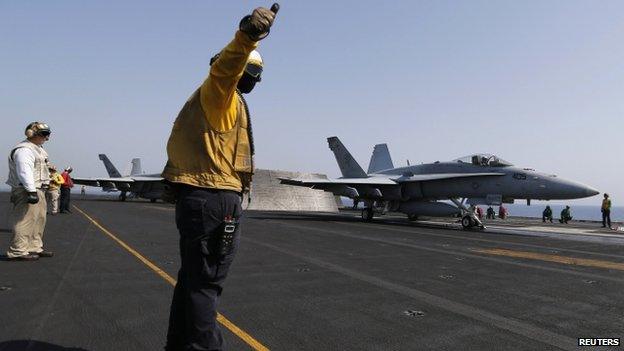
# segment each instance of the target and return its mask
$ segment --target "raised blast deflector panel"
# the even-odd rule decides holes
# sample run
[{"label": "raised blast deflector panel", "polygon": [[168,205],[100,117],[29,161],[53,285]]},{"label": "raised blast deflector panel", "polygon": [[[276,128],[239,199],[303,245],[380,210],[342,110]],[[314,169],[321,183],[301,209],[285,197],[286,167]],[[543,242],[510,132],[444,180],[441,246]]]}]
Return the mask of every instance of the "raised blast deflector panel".
[{"label": "raised blast deflector panel", "polygon": [[260,169],[256,169],[253,177],[253,181],[251,187],[251,201],[248,207],[246,201],[243,204],[243,208],[254,210],[295,211],[312,211],[337,212],[338,210],[336,199],[333,194],[322,190],[317,190],[305,187],[280,184],[280,178],[322,178],[327,179],[326,175],[308,173],[294,172]]}]

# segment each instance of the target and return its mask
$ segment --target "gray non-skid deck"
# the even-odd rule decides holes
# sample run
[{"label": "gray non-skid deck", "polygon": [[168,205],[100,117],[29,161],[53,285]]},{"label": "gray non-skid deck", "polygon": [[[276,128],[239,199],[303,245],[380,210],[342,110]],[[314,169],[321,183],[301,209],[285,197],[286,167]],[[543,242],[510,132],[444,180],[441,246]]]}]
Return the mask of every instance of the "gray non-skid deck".
[{"label": "gray non-skid deck", "polygon": [[[456,224],[432,223],[411,223],[394,215],[363,224],[356,213],[344,212],[338,214],[246,211],[241,247],[229,276],[219,311],[235,325],[269,350],[532,350],[575,349],[577,337],[624,337],[624,246],[616,242],[567,240],[563,233],[587,226],[574,224],[566,227],[555,224],[552,233],[532,229],[537,235],[522,232],[522,228],[541,226],[541,221],[499,221],[487,231],[461,231]],[[0,350],[160,350],[164,344],[172,285],[109,237],[76,209],[72,215],[49,216],[44,243],[57,255],[34,262],[0,262]],[[106,199],[75,199],[72,204],[174,279],[179,264],[173,206],[136,201],[122,203]],[[0,249],[5,250],[11,237],[6,219],[8,194],[0,194]],[[224,328],[229,351],[253,349],[238,335]],[[517,257],[485,253],[493,249],[521,254]],[[521,257],[529,252],[543,258]],[[576,258],[576,265],[565,258]]]}]

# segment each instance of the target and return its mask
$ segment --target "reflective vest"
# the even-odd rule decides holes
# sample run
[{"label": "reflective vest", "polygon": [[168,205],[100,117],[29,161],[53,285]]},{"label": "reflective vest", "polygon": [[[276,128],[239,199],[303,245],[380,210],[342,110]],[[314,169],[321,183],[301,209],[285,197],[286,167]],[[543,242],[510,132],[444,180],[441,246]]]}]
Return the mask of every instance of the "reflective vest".
[{"label": "reflective vest", "polygon": [[186,103],[180,112],[174,124],[167,146],[168,160],[162,175],[168,181],[201,187],[219,189],[232,190],[240,192],[249,189],[252,174],[254,169],[251,151],[251,142],[248,129],[249,124],[244,101],[238,93],[235,97],[238,101],[236,125],[228,131],[217,131],[211,127],[201,106],[199,88]]},{"label": "reflective vest", "polygon": [[54,172],[56,173],[50,175],[50,179],[49,188],[47,188],[51,191],[58,191],[59,187],[63,184],[64,184],[64,180],[62,176],[58,172]]},{"label": "reflective vest", "polygon": [[254,169],[253,160],[253,143],[248,110],[242,95],[236,91],[236,86],[244,71],[249,55],[258,45],[245,34],[238,31],[234,39],[220,52],[220,56],[212,65],[209,76],[187,101],[176,118],[167,146],[168,161],[162,173],[163,178],[171,182],[207,188],[230,190],[239,192],[248,190]]},{"label": "reflective vest", "polygon": [[611,206],[611,200],[607,198],[608,199],[603,199],[602,204],[602,210],[610,210]]},{"label": "reflective vest", "polygon": [[9,156],[9,177],[7,181],[7,184],[14,188],[19,187],[23,187],[17,173],[16,164],[13,158],[14,154],[17,149],[24,148],[30,149],[35,157],[35,161],[33,167],[33,176],[35,187],[39,189],[44,185],[48,185],[50,181],[50,176],[48,168],[48,155],[44,148],[26,140],[14,146]]}]

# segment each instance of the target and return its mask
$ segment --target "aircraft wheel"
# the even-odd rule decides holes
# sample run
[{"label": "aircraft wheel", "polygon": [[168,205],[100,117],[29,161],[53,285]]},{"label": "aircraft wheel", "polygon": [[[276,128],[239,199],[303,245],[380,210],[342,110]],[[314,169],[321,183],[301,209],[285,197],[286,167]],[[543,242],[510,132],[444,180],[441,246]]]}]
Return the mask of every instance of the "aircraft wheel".
[{"label": "aircraft wheel", "polygon": [[371,208],[367,208],[363,210],[362,211],[362,219],[364,219],[366,221],[370,221],[373,219],[374,213],[373,209]]},{"label": "aircraft wheel", "polygon": [[158,200],[156,199],[150,199],[151,204],[152,203],[154,203]]},{"label": "aircraft wheel", "polygon": [[418,220],[418,216],[416,215],[408,215],[408,220],[410,221],[414,221]]},{"label": "aircraft wheel", "polygon": [[467,215],[463,217],[461,221],[462,227],[465,229],[469,229],[473,227],[474,223],[473,224],[473,219],[468,215]]}]

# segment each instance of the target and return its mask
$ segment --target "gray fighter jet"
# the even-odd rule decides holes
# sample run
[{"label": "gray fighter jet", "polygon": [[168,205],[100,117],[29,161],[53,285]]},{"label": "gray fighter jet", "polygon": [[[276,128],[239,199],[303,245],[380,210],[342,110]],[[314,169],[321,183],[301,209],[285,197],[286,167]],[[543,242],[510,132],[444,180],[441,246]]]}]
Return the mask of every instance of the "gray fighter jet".
[{"label": "gray fighter jet", "polygon": [[129,176],[122,176],[117,169],[105,154],[99,154],[99,159],[102,160],[109,175],[109,178],[88,178],[72,177],[75,184],[91,186],[101,187],[103,191],[111,192],[120,191],[119,200],[125,201],[129,192],[131,197],[144,198],[154,202],[161,197],[164,188],[163,179],[159,174],[142,174],[140,159],[136,158],[132,159],[132,169]]},{"label": "gray fighter jet", "polygon": [[310,187],[316,189],[320,189],[363,202],[365,206],[361,216],[366,220],[371,220],[375,214],[387,210],[405,213],[412,220],[420,216],[462,216],[462,224],[465,229],[476,226],[484,228],[483,224],[476,215],[473,208],[468,208],[466,204],[500,205],[504,203],[512,203],[517,199],[526,200],[529,206],[531,200],[575,199],[593,196],[600,193],[594,188],[553,175],[538,172],[533,169],[517,167],[499,157],[488,154],[477,154],[464,157],[448,162],[438,162],[394,168],[386,143],[376,145],[372,155],[367,174],[360,166],[337,137],[329,137],[328,143],[336,158],[343,177],[335,179],[297,179],[279,178],[282,184]]}]

